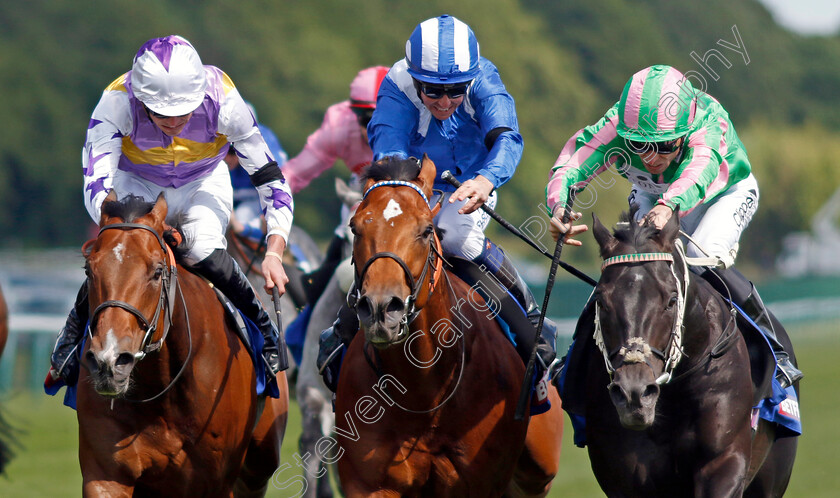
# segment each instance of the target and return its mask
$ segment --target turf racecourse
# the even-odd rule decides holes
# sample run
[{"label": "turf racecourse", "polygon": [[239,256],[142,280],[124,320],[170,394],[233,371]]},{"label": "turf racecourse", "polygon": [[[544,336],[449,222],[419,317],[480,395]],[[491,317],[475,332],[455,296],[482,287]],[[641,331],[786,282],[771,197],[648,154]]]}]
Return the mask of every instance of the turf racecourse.
[{"label": "turf racecourse", "polygon": [[[799,453],[787,497],[807,498],[836,497],[840,488],[838,445],[840,441],[840,426],[835,422],[840,404],[840,398],[836,394],[836,382],[840,373],[840,323],[835,321],[791,326],[790,332],[796,344],[800,365],[807,375],[802,386],[803,407],[802,412],[805,433],[800,440]],[[4,395],[0,402],[7,417],[17,428],[25,431],[20,438],[22,445],[4,477],[0,477],[0,497],[72,497],[81,495],[81,478],[78,466],[75,412],[61,405],[60,400],[36,393],[22,392]],[[571,432],[564,439],[560,472],[554,482],[551,497],[593,497],[602,496],[590,470],[586,451],[571,446]],[[299,430],[299,410],[293,405],[282,458],[293,465]],[[296,486],[283,490],[271,487],[267,496],[285,497],[294,495]],[[284,472],[278,482],[287,480],[300,472],[296,466]]]}]

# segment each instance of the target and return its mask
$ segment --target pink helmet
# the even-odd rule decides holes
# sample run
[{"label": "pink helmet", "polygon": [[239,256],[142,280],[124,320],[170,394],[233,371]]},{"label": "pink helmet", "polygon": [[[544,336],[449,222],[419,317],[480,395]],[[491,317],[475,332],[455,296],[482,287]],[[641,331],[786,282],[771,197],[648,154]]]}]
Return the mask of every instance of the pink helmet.
[{"label": "pink helmet", "polygon": [[382,81],[388,73],[389,68],[384,66],[375,66],[361,70],[350,84],[350,91],[351,107],[371,109],[376,108],[376,99],[378,91]]}]

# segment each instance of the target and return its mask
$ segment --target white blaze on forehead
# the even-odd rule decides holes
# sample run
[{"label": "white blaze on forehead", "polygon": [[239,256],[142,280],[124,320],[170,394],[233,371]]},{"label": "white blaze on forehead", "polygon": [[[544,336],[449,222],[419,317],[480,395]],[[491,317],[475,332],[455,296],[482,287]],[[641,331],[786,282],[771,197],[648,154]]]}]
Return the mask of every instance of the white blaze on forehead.
[{"label": "white blaze on forehead", "polygon": [[118,261],[118,262],[122,263],[123,261],[123,254],[125,247],[123,243],[119,243],[114,247],[113,251],[114,255]]},{"label": "white blaze on forehead", "polygon": [[386,207],[383,211],[383,215],[386,221],[403,213],[399,205],[394,199],[390,199]]},{"label": "white blaze on forehead", "polygon": [[102,350],[98,356],[104,362],[111,363],[115,362],[118,355],[119,355],[118,340],[112,329],[109,329],[107,333],[105,343]]}]

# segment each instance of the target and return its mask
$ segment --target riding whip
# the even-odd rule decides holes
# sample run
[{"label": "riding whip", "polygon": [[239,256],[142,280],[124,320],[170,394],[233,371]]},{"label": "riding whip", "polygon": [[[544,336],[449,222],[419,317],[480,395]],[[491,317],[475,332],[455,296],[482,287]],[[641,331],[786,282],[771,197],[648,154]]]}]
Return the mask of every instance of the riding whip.
[{"label": "riding whip", "polygon": [[272,289],[272,294],[274,307],[277,319],[278,340],[279,360],[280,366],[279,370],[283,371],[289,368],[289,363],[286,343],[283,328],[281,311],[280,296],[277,286],[275,285]]},{"label": "riding whip", "polygon": [[[550,259],[554,260],[554,256],[541,247],[535,242],[516,227],[503,218],[489,206],[482,204],[481,209],[505,228],[542,254]],[[560,260],[558,264],[566,271],[594,287],[597,283],[595,280],[576,268]],[[461,184],[448,169],[441,174],[441,178],[456,188],[459,188]]]},{"label": "riding whip", "polygon": [[[544,299],[539,318],[532,350],[528,361],[515,412],[514,419],[518,421],[523,419],[525,410],[528,403],[530,392],[530,382],[534,372],[538,342],[540,337],[550,296],[554,283],[557,269],[564,243],[564,234],[561,233],[558,237],[546,285]],[[569,191],[562,220],[563,225],[569,224],[570,217],[576,191],[572,186]],[[548,364],[545,368],[549,368]]]}]

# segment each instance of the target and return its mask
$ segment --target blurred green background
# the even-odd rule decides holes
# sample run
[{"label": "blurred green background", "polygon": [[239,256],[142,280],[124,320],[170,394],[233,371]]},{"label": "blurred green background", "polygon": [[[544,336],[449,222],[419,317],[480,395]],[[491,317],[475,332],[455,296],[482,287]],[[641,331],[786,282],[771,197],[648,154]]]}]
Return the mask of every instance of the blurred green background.
[{"label": "blurred green background", "polygon": [[[0,200],[0,247],[78,247],[88,236],[90,221],[82,205],[80,154],[89,117],[105,86],[130,68],[135,51],[149,38],[178,32],[194,43],[204,62],[223,68],[257,109],[260,120],[272,127],[292,157],[320,124],[325,108],[348,97],[350,82],[360,68],[377,64],[390,65],[404,56],[404,44],[417,22],[444,13],[455,15],[473,27],[484,55],[495,63],[516,102],[526,151],[515,177],[500,190],[499,213],[516,224],[541,213],[548,172],[566,140],[578,129],[597,120],[618,98],[625,81],[640,68],[656,63],[670,64],[692,74],[728,111],[750,154],[761,189],[761,207],[742,241],[742,260],[766,267],[778,256],[784,233],[805,229],[813,214],[840,184],[840,139],[840,36],[802,36],[780,28],[758,0],[631,0],[480,0],[442,1],[368,0],[362,3],[339,0],[276,1],[178,0],[56,2],[49,0],[30,0],[24,10],[15,2],[0,2]],[[348,169],[339,165],[297,196],[295,222],[324,244],[338,218],[338,202],[332,192],[333,176],[348,176]],[[627,184],[598,188],[595,208],[604,222],[614,221],[625,204]],[[513,253],[531,259],[532,253],[493,224],[489,233]],[[582,264],[594,264],[592,243],[586,248],[566,256]]]}]

